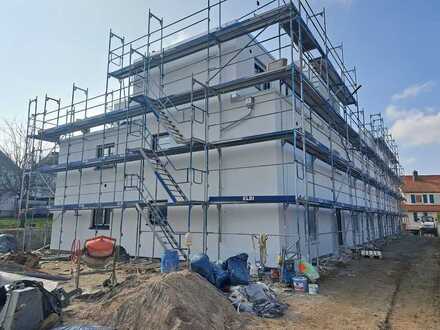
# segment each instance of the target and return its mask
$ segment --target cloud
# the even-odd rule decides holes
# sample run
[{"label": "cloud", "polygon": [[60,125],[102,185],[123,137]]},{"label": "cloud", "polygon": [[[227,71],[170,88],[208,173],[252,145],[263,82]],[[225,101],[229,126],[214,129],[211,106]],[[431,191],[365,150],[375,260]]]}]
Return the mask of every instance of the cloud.
[{"label": "cloud", "polygon": [[395,120],[390,129],[391,133],[396,140],[404,144],[414,146],[418,146],[434,144],[440,144],[440,112],[435,112],[433,108],[419,109],[400,109],[395,106],[391,105],[384,111],[390,118]]},{"label": "cloud", "polygon": [[435,114],[435,109],[431,107],[426,107],[422,109],[418,108],[410,108],[408,109],[404,108],[391,104],[386,107],[384,112],[385,112],[386,117],[392,121],[398,120],[399,119],[406,118],[410,116],[414,116],[420,114]]},{"label": "cloud", "polygon": [[422,93],[426,92],[430,92],[435,85],[434,81],[429,81],[424,83],[411,85],[399,93],[397,93],[392,96],[392,100],[397,101],[415,97]]}]

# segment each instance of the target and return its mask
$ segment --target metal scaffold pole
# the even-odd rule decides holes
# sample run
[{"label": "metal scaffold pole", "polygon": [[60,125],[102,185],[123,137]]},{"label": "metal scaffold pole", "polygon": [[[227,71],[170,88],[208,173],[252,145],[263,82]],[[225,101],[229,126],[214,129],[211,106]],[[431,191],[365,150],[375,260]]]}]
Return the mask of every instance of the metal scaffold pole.
[{"label": "metal scaffold pole", "polygon": [[[136,258],[142,256],[156,257],[163,251],[175,250],[181,260],[187,260],[192,249],[222,258],[229,252],[228,235],[249,235],[252,223],[225,234],[231,217],[235,215],[234,204],[249,217],[265,215],[243,211],[256,205],[271,204],[264,211],[276,213],[277,225],[267,227],[255,220],[257,231],[273,230],[267,235],[274,237],[282,255],[288,254],[295,244],[295,256],[317,264],[321,254],[341,252],[343,247],[363,245],[366,241],[393,234],[397,209],[397,152],[381,117],[372,117],[366,125],[364,111],[359,111],[357,69],[347,70],[342,45],[334,47],[328,35],[326,11],[314,12],[307,0],[271,1],[260,4],[231,24],[222,26],[223,4],[226,0],[208,0],[202,9],[165,25],[164,18],[148,11],[147,33],[128,42],[110,30],[108,48],[105,93],[92,98],[88,90],[73,85],[71,103],[66,107],[54,109],[54,119],[48,120],[47,104],[53,100],[46,96],[43,112],[38,114],[36,100],[29,101],[26,151],[28,158],[21,185],[20,216],[27,222],[33,202],[32,192],[36,163],[41,160],[45,140],[60,147],[59,164],[43,167],[46,172],[57,176],[57,194],[53,209],[60,212],[54,228],[60,225],[60,233],[52,235],[58,250],[66,250],[70,239],[84,239],[83,214],[93,213],[87,235],[97,236],[106,230]],[[267,171],[274,175],[274,185],[261,186],[260,181],[249,182]],[[207,28],[207,32],[178,42],[180,35]],[[102,214],[102,227],[95,226],[95,214]],[[187,248],[182,248],[181,237],[188,232]],[[266,148],[275,148],[274,153],[259,155],[259,151],[266,152]],[[196,235],[196,243],[191,248],[191,234]]]}]

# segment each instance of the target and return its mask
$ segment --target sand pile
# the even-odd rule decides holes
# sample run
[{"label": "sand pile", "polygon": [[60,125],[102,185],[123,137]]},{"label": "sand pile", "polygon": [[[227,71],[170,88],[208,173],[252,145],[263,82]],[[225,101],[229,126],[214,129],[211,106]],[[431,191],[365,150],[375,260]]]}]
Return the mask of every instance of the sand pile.
[{"label": "sand pile", "polygon": [[186,271],[182,271],[165,275],[155,276],[151,278],[139,277],[129,278],[103,297],[96,303],[76,316],[81,319],[93,320],[98,324],[113,327],[119,330],[125,329],[237,329],[241,327],[247,318],[238,315],[229,302],[215,287],[197,274]]}]

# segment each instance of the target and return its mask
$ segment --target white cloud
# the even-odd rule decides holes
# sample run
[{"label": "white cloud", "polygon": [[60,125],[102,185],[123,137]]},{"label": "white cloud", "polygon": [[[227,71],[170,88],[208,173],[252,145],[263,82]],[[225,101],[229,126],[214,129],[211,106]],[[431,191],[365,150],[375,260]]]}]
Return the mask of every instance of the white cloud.
[{"label": "white cloud", "polygon": [[406,88],[402,91],[393,95],[392,98],[395,101],[402,100],[410,98],[413,98],[419,95],[420,93],[429,92],[431,91],[435,84],[433,81],[428,81],[428,82],[417,84],[412,85]]},{"label": "white cloud", "polygon": [[394,106],[390,106],[385,110],[387,115],[394,116],[395,121],[390,130],[393,137],[401,143],[414,146],[419,146],[433,144],[440,144],[440,112],[434,112],[432,108],[425,109],[425,111],[414,109],[407,110],[398,108]]},{"label": "white cloud", "polygon": [[435,114],[435,109],[431,107],[426,107],[422,109],[418,108],[408,108],[410,109],[400,107],[392,104],[391,104],[386,107],[384,112],[388,119],[392,121],[413,116],[420,114],[424,115],[425,114]]}]

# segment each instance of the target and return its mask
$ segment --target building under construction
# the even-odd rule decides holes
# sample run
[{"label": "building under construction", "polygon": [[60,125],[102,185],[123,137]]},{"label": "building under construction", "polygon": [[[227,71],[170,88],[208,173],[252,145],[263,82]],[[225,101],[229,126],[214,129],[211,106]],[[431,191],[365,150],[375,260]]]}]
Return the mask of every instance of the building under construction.
[{"label": "building under construction", "polygon": [[[345,66],[342,46],[336,45],[328,38],[325,11],[315,13],[306,0],[287,2],[278,0],[263,3],[232,22],[222,23],[222,11],[234,1],[218,0],[177,21],[168,23],[156,13],[148,12],[148,34],[130,41],[110,31],[105,92],[91,98],[87,89],[73,85],[71,102],[63,107],[60,100],[46,96],[43,106],[38,106],[36,99],[29,102],[27,160],[22,189],[23,214],[29,219],[35,177],[56,176],[56,188],[50,210],[53,214],[51,249],[70,250],[73,241],[104,235],[113,237],[133,256],[160,257],[164,249],[177,249],[182,259],[195,252],[206,252],[212,259],[222,259],[241,252],[253,255],[256,249],[255,236],[267,233],[267,265],[274,265],[279,254],[295,254],[311,260],[397,233],[401,221],[399,185],[400,168],[396,146],[386,127],[380,114],[367,115],[358,104],[358,84],[355,70]],[[38,166],[38,160],[50,150],[59,151],[58,164]],[[191,235],[192,247],[184,245],[187,232]],[[194,35],[175,44],[181,35]]]}]

